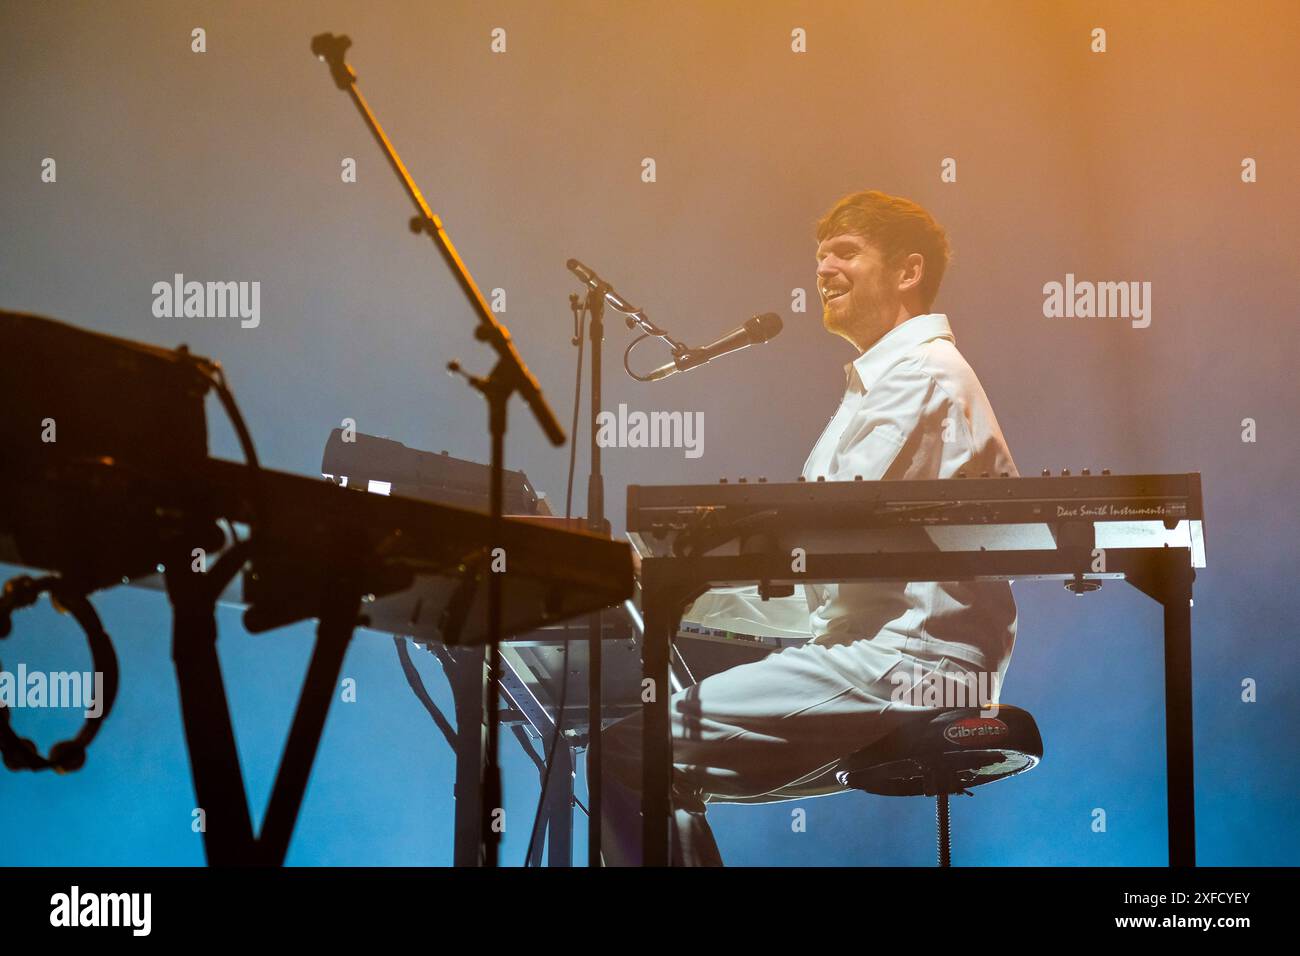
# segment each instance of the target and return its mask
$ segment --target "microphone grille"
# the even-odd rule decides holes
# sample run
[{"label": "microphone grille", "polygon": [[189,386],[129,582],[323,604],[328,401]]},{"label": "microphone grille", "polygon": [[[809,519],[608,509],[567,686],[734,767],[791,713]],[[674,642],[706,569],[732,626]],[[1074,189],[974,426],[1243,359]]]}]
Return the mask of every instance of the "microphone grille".
[{"label": "microphone grille", "polygon": [[752,317],[745,322],[745,327],[749,335],[750,341],[755,344],[768,341],[782,331],[783,325],[782,319],[776,313],[766,313]]}]

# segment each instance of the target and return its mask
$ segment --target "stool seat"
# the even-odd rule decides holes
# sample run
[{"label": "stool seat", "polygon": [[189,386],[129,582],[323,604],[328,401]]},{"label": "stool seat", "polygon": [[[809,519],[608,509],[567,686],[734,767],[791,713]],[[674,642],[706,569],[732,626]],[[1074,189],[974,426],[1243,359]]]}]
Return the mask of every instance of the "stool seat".
[{"label": "stool seat", "polygon": [[835,776],[842,786],[875,794],[895,796],[938,796],[965,792],[967,788],[982,785],[1032,769],[1043,759],[1043,743],[1036,723],[1028,711],[1009,705],[995,705],[983,710],[976,707],[924,711],[902,715],[902,723],[888,734],[839,761]]}]

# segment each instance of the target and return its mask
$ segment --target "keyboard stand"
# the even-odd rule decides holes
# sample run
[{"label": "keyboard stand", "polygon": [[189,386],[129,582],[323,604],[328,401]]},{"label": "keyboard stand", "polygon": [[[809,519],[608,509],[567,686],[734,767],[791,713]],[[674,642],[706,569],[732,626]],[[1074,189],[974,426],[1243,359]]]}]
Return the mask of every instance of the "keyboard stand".
[{"label": "keyboard stand", "polygon": [[867,554],[808,554],[804,574],[792,573],[788,554],[754,553],[731,556],[657,557],[642,547],[641,560],[645,633],[643,676],[656,693],[643,706],[643,859],[646,866],[668,866],[670,861],[670,790],[672,777],[668,669],[672,643],[684,608],[698,595],[715,586],[879,581],[1066,580],[1123,579],[1162,605],[1164,621],[1164,662],[1169,866],[1196,866],[1195,833],[1191,647],[1192,553],[1187,547],[1105,549],[1105,572],[1093,572],[1094,552],[1090,546],[1016,551],[906,552]]}]

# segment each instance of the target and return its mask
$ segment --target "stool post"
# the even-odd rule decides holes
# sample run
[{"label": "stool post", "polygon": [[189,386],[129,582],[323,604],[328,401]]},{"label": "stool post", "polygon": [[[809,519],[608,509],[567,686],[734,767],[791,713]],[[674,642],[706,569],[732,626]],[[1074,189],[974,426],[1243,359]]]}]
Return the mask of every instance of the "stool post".
[{"label": "stool post", "polygon": [[951,867],[951,837],[949,807],[949,796],[947,792],[942,792],[937,795],[937,818],[939,867]]}]

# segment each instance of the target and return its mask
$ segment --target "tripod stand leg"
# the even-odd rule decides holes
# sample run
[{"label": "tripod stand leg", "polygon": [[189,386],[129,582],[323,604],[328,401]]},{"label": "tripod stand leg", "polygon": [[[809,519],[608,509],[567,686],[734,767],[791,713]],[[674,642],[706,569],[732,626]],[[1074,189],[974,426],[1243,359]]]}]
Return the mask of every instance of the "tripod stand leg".
[{"label": "tripod stand leg", "polygon": [[483,646],[444,648],[439,655],[452,690],[457,722],[455,746],[456,770],[454,797],[455,804],[453,864],[457,866],[481,866],[481,780],[485,729],[483,725],[483,692],[485,664],[485,655]]},{"label": "tripod stand leg", "polygon": [[257,849],[216,648],[217,632],[214,601],[204,576],[190,572],[187,560],[168,563],[166,579],[173,610],[173,653],[185,735],[198,807],[202,811],[204,848],[209,866],[245,865],[257,862]]},{"label": "tripod stand leg", "polygon": [[358,596],[343,591],[331,601],[320,620],[316,643],[277,776],[258,844],[262,862],[278,866],[283,864],[302,801],[346,652],[354,629],[360,604]]}]

